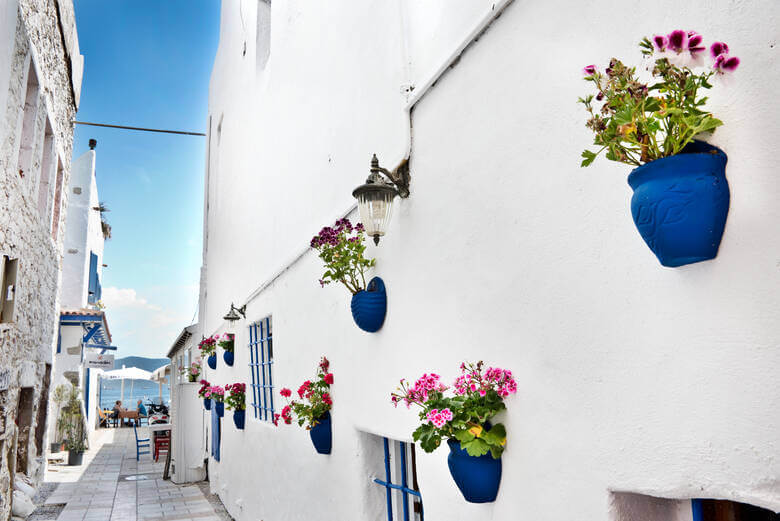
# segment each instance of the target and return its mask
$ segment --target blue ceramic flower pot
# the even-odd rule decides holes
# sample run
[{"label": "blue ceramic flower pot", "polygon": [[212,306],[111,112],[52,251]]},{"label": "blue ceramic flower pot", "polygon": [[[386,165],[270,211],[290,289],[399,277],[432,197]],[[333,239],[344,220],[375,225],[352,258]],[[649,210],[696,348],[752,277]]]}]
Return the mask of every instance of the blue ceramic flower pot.
[{"label": "blue ceramic flower pot", "polygon": [[351,308],[354,321],[364,331],[373,333],[379,330],[382,326],[385,318],[387,307],[387,297],[384,283],[380,277],[375,277],[369,281],[366,289],[359,292],[352,297]]},{"label": "blue ceramic flower pot", "polygon": [[227,366],[231,366],[232,367],[234,363],[234,353],[229,351],[224,351],[223,356],[223,358]]},{"label": "blue ceramic flower pot", "polygon": [[309,431],[312,442],[318,454],[330,454],[332,446],[332,436],[331,417],[328,411],[324,416],[318,420],[318,424]]},{"label": "blue ceramic flower pot", "polygon": [[203,401],[205,410],[211,410],[211,399],[207,398],[204,398]]},{"label": "blue ceramic flower pot", "polygon": [[222,418],[224,415],[224,402],[216,401],[215,402],[216,412],[218,417]]},{"label": "blue ceramic flower pot", "polygon": [[453,479],[466,500],[472,503],[485,503],[495,501],[500,484],[502,469],[501,459],[494,459],[489,453],[479,457],[470,456],[467,452],[460,447],[460,442],[456,440],[447,440],[450,451],[448,458],[448,465]]},{"label": "blue ceramic flower pot", "polygon": [[711,259],[716,257],[728,214],[730,194],[725,174],[727,156],[718,148],[697,140],[689,145],[678,155],[658,159],[634,169],[627,179],[634,192],[631,202],[631,210],[634,222],[643,239],[664,266],[675,267]]},{"label": "blue ceramic flower pot", "polygon": [[233,420],[235,425],[237,429],[242,430],[245,428],[245,416],[246,410],[233,410]]},{"label": "blue ceramic flower pot", "polygon": [[212,369],[216,369],[217,363],[217,358],[216,354],[211,354],[207,359],[208,366]]}]

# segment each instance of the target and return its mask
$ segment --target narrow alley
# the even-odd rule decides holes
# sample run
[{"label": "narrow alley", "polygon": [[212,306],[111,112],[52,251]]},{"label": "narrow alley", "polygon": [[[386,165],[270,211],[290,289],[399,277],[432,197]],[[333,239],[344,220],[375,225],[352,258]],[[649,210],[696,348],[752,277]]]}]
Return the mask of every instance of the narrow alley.
[{"label": "narrow alley", "polygon": [[[55,488],[30,519],[37,521],[140,521],[175,520],[224,521],[231,519],[218,504],[215,508],[197,484],[179,486],[168,480],[163,480],[164,454],[156,463],[149,454],[144,454],[136,461],[135,437],[131,428],[101,430],[96,433],[96,446],[84,453],[84,463],[80,466],[49,465],[44,482],[54,484]],[[140,436],[146,437],[146,429],[142,427],[138,431]]]}]

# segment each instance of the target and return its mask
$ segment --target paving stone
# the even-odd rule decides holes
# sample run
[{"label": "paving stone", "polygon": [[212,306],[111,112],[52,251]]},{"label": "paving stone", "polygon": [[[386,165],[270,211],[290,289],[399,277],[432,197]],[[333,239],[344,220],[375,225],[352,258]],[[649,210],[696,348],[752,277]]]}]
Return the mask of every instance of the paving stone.
[{"label": "paving stone", "polygon": [[162,479],[164,460],[154,462],[149,455],[142,455],[140,463],[136,461],[134,436],[131,429],[110,429],[98,431],[98,440],[90,450],[85,453],[83,465],[76,467],[52,465],[47,472],[45,482],[48,494],[38,502],[42,505],[32,514],[35,521],[124,521],[227,521],[231,520],[216,496],[203,494],[209,484],[187,485],[180,486]]}]

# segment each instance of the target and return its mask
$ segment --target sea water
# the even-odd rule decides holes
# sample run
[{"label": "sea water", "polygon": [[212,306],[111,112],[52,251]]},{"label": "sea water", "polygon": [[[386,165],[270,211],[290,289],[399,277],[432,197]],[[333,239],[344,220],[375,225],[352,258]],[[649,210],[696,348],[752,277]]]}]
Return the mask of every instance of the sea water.
[{"label": "sea water", "polygon": [[[152,402],[159,403],[160,397],[159,383],[146,380],[125,380],[123,406],[128,409],[135,409],[139,399],[143,400],[144,405]],[[111,409],[117,400],[120,400],[121,386],[121,380],[102,380],[101,385],[99,399],[101,407],[105,409]],[[170,392],[168,384],[163,384],[162,389],[162,395],[163,403],[168,405],[170,400]]]}]

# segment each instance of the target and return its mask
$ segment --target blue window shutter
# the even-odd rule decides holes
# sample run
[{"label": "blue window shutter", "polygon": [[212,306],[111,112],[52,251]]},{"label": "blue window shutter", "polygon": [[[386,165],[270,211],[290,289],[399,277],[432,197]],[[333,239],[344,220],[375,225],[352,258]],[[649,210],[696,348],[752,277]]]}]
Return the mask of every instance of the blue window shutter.
[{"label": "blue window shutter", "polygon": [[217,416],[216,407],[214,403],[212,403],[211,414],[211,430],[212,436],[211,455],[216,461],[220,461],[220,420],[218,414]]},{"label": "blue window shutter", "polygon": [[84,395],[85,407],[85,411],[88,421],[90,417],[90,405],[89,401],[90,389],[90,368],[86,368],[85,391]]},{"label": "blue window shutter", "polygon": [[97,268],[98,256],[90,251],[89,283],[88,281],[88,303],[94,303],[97,301],[96,296],[98,289],[99,281],[98,283]]}]

